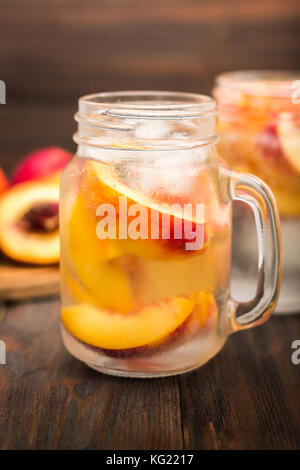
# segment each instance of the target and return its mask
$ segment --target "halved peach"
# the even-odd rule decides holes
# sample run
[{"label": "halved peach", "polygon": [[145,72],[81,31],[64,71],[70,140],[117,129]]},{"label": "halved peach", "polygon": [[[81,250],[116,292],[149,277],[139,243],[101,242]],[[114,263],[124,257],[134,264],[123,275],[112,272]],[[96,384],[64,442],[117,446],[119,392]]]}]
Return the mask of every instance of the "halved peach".
[{"label": "halved peach", "polygon": [[29,263],[40,264],[57,263],[59,259],[58,209],[59,189],[57,182],[50,180],[24,183],[9,189],[0,199],[0,244],[1,248],[6,255],[16,260]]}]

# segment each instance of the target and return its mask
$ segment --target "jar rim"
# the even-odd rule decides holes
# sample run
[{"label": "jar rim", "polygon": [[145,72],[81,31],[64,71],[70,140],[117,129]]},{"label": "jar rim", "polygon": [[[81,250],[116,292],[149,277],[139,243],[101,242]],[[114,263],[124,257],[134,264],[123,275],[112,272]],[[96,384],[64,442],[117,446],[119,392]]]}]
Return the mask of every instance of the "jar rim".
[{"label": "jar rim", "polygon": [[143,91],[123,91],[103,92],[82,96],[79,100],[79,111],[82,115],[99,114],[103,114],[114,117],[120,117],[136,119],[182,119],[203,117],[212,114],[216,114],[216,104],[214,99],[208,96],[194,93],[183,92],[142,90]]},{"label": "jar rim", "polygon": [[244,93],[252,96],[291,97],[296,85],[299,89],[300,83],[300,71],[290,70],[243,70],[241,71],[223,72],[216,77],[216,86],[222,88],[231,89],[237,92]]}]

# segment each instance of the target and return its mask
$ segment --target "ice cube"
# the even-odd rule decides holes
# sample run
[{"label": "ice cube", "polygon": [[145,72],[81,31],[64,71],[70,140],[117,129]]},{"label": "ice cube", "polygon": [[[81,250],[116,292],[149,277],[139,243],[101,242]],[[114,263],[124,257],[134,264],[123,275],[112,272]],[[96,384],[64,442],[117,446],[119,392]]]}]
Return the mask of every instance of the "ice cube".
[{"label": "ice cube", "polygon": [[164,139],[168,138],[170,129],[169,123],[165,120],[157,120],[153,119],[155,120],[140,121],[136,128],[136,137],[142,139]]}]

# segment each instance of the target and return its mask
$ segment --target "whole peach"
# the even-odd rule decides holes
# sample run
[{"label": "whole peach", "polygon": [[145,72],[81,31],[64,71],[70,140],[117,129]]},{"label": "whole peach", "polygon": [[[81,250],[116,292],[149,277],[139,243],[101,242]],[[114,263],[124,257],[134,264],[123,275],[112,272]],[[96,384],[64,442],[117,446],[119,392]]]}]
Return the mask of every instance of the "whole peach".
[{"label": "whole peach", "polygon": [[16,168],[13,174],[12,185],[31,180],[45,178],[61,170],[65,167],[72,157],[72,154],[65,150],[57,147],[46,147],[37,150],[31,153],[22,160]]}]

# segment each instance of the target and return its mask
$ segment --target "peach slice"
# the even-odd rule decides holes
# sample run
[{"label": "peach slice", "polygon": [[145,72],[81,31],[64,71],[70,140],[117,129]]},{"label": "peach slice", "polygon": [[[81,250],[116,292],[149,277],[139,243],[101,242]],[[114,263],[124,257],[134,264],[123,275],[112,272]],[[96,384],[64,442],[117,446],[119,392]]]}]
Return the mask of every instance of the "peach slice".
[{"label": "peach slice", "polygon": [[61,263],[60,270],[60,275],[63,287],[62,290],[62,294],[67,294],[67,302],[70,303],[90,304],[99,307],[94,297],[82,286],[80,282],[75,279],[67,270],[63,268]]},{"label": "peach slice", "polygon": [[74,336],[80,340],[92,346],[104,349],[125,349],[136,348],[157,343],[163,341],[176,330],[186,320],[193,310],[195,302],[194,300],[182,297],[177,297],[165,300],[158,305],[145,307],[139,311],[125,316],[121,314],[108,312],[89,304],[80,304],[76,306],[62,308],[62,322],[66,329]]},{"label": "peach slice", "polygon": [[115,240],[98,240],[96,233],[96,220],[91,216],[81,195],[78,195],[74,205],[69,224],[69,242],[70,258],[74,266],[74,270],[83,285],[94,298],[97,303],[105,309],[110,309],[125,313],[131,310],[134,306],[132,295],[130,288],[130,283],[122,269],[114,260],[120,253]]},{"label": "peach slice", "polygon": [[211,292],[208,291],[196,292],[185,297],[196,301],[193,311],[180,325],[165,338],[163,340],[153,343],[138,347],[123,349],[112,349],[102,348],[101,350],[108,356],[116,358],[138,358],[155,354],[184,343],[184,341],[189,342],[190,340],[198,335],[206,334],[213,330],[216,326],[218,318],[218,308],[215,299]]},{"label": "peach slice", "polygon": [[5,254],[15,260],[29,263],[40,264],[57,263],[59,259],[58,209],[59,189],[58,184],[52,181],[43,180],[45,181],[23,183],[17,186],[11,188],[0,198],[0,246]]},{"label": "peach slice", "polygon": [[12,184],[18,184],[26,181],[46,178],[47,177],[62,170],[72,158],[71,154],[63,149],[56,147],[45,147],[37,150],[31,153],[21,161],[21,162],[15,169],[12,180]]},{"label": "peach slice", "polygon": [[291,166],[296,172],[300,174],[300,121],[296,122],[291,113],[280,113],[278,121],[278,132],[283,151],[287,159]]},{"label": "peach slice", "polygon": [[69,244],[72,256],[84,258],[84,256],[87,252],[99,263],[103,263],[120,255],[120,251],[115,240],[100,240],[97,236],[96,230],[97,228],[97,221],[91,215],[87,208],[84,199],[80,193],[77,197],[73,206],[69,224]]},{"label": "peach slice", "polygon": [[166,299],[157,304],[145,307],[136,312],[126,316],[116,313],[111,313],[98,308],[93,304],[82,303],[72,307],[63,307],[61,315],[63,325],[74,337],[90,346],[98,348],[110,356],[124,358],[142,356],[156,353],[177,342],[180,338],[191,337],[200,332],[207,332],[215,327],[218,315],[218,309],[213,295],[209,292],[193,293],[184,297],[174,297]]},{"label": "peach slice", "polygon": [[211,329],[216,324],[218,317],[218,308],[214,297],[212,293],[208,291],[203,291],[198,293],[196,305],[192,314],[187,324],[190,333],[196,333],[202,330]]},{"label": "peach slice", "polygon": [[[183,218],[182,211],[173,206],[173,200],[171,203],[157,202],[137,190],[132,189],[120,180],[112,169],[98,162],[87,161],[83,171],[82,182],[82,192],[88,208],[95,218],[98,205],[102,203],[108,204],[114,207],[116,211],[116,229],[123,228],[125,232],[124,240],[119,236],[119,240],[124,247],[124,251],[135,255],[153,258],[164,256],[168,256],[184,254],[198,254],[207,248],[208,238],[208,230],[202,213],[196,220],[196,215]],[[146,237],[133,240],[128,231],[133,218],[129,216],[125,223],[124,216],[126,217],[133,205],[141,208],[141,220],[147,227]],[[195,241],[191,238],[196,229],[200,235],[199,240],[199,246],[194,250],[186,250],[187,244]],[[156,239],[151,232],[151,225],[152,217],[158,221]],[[127,211],[124,215],[119,209],[121,196],[126,200]],[[170,234],[162,221],[164,216],[169,217]],[[182,231],[182,237],[178,238],[175,234],[176,229]]]}]

